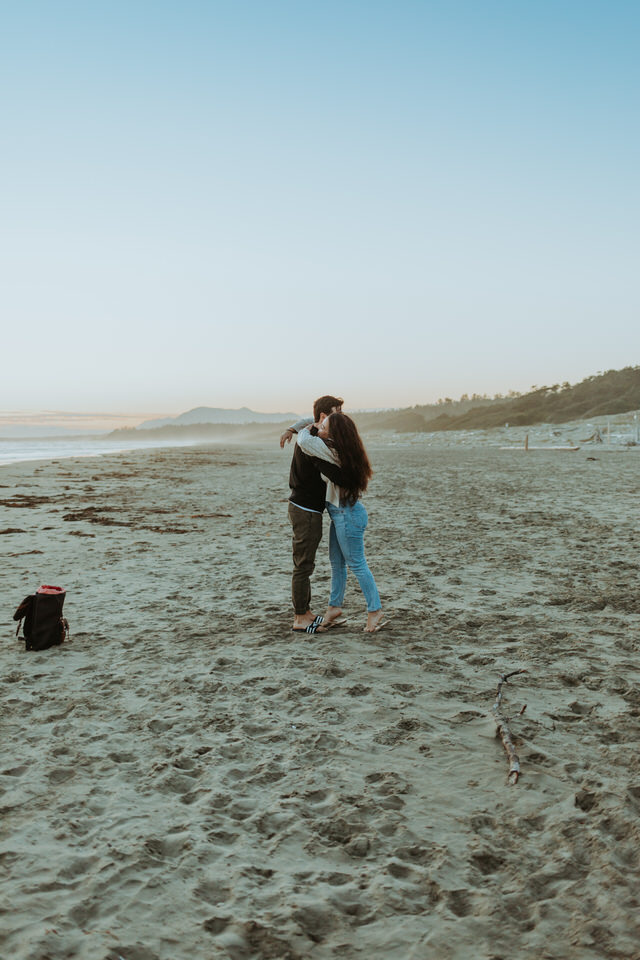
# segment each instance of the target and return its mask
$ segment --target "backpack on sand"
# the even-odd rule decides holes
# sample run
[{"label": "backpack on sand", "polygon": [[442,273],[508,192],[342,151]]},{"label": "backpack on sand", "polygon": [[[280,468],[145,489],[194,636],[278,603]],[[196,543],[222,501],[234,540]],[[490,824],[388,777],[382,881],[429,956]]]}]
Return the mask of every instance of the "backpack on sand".
[{"label": "backpack on sand", "polygon": [[36,593],[26,597],[19,606],[13,616],[14,621],[18,621],[16,636],[24,619],[23,634],[26,650],[41,651],[53,646],[62,644],[69,632],[69,624],[62,614],[66,591],[62,588],[43,584]]}]

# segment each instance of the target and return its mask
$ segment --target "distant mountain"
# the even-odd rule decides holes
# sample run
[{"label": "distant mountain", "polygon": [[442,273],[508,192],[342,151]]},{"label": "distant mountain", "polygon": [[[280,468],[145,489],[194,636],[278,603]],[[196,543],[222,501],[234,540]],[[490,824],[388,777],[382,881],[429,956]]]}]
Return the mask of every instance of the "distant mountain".
[{"label": "distant mountain", "polygon": [[107,435],[106,439],[126,442],[143,440],[156,441],[161,444],[168,442],[193,443],[218,442],[222,440],[243,440],[247,442],[263,439],[271,439],[279,437],[284,427],[294,421],[290,419],[280,423],[210,423],[176,424],[172,422],[163,426],[148,429],[136,428],[118,428]]},{"label": "distant mountain", "polygon": [[198,424],[232,424],[296,422],[300,418],[299,414],[290,412],[284,413],[261,413],[253,411],[246,407],[231,409],[204,407],[197,407],[174,418],[165,418],[146,421],[140,424],[136,429],[154,429],[167,426],[182,426]]}]

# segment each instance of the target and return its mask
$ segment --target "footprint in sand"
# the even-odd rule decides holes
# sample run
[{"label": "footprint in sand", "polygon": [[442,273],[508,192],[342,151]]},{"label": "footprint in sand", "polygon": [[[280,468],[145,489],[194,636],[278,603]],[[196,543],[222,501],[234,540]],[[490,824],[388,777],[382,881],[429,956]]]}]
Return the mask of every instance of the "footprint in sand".
[{"label": "footprint in sand", "polygon": [[386,865],[386,871],[392,876],[397,879],[406,879],[414,872],[411,867],[399,861],[392,860]]},{"label": "footprint in sand", "polygon": [[59,784],[71,779],[75,776],[75,769],[70,767],[58,767],[49,772],[48,777],[51,783]]},{"label": "footprint in sand", "polygon": [[487,850],[471,854],[470,861],[471,865],[479,870],[483,876],[487,876],[498,871],[506,863],[506,859]]},{"label": "footprint in sand", "polygon": [[447,904],[450,911],[456,916],[460,918],[465,917],[470,914],[472,907],[468,889],[457,889],[446,892]]},{"label": "footprint in sand", "polygon": [[357,684],[347,689],[346,693],[351,696],[357,697],[358,696],[363,696],[370,692],[371,687],[360,684]]},{"label": "footprint in sand", "polygon": [[229,917],[213,916],[203,922],[203,927],[209,934],[216,935],[222,933],[228,926],[230,921]]},{"label": "footprint in sand", "polygon": [[383,745],[393,745],[404,739],[408,738],[415,732],[428,726],[424,723],[414,718],[404,718],[395,725],[395,726],[379,732],[373,738],[374,742]]}]

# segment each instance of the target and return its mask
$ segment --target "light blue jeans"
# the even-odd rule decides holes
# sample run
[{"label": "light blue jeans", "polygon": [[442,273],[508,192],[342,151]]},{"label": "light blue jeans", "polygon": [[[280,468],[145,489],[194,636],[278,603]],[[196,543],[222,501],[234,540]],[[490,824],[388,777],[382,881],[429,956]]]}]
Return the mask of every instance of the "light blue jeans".
[{"label": "light blue jeans", "polygon": [[381,603],[375,581],[366,561],[364,551],[364,534],[368,521],[367,511],[359,500],[355,505],[337,507],[327,501],[326,507],[331,519],[329,548],[332,577],[329,605],[339,607],[343,604],[347,580],[347,566],[351,569],[356,576],[365,598],[368,612],[372,612],[381,609]]}]

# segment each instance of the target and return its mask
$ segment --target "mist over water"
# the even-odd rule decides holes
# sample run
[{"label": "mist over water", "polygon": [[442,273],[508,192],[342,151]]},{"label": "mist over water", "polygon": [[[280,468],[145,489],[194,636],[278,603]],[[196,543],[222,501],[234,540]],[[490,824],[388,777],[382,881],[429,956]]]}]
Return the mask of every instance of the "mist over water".
[{"label": "mist over water", "polygon": [[76,438],[48,438],[15,440],[0,438],[0,466],[18,462],[44,460],[54,460],[75,457],[86,457],[123,452],[130,450],[150,449],[169,446],[192,446],[195,441],[183,441],[141,440],[128,442],[120,440],[110,441],[100,438],[74,437]]}]

